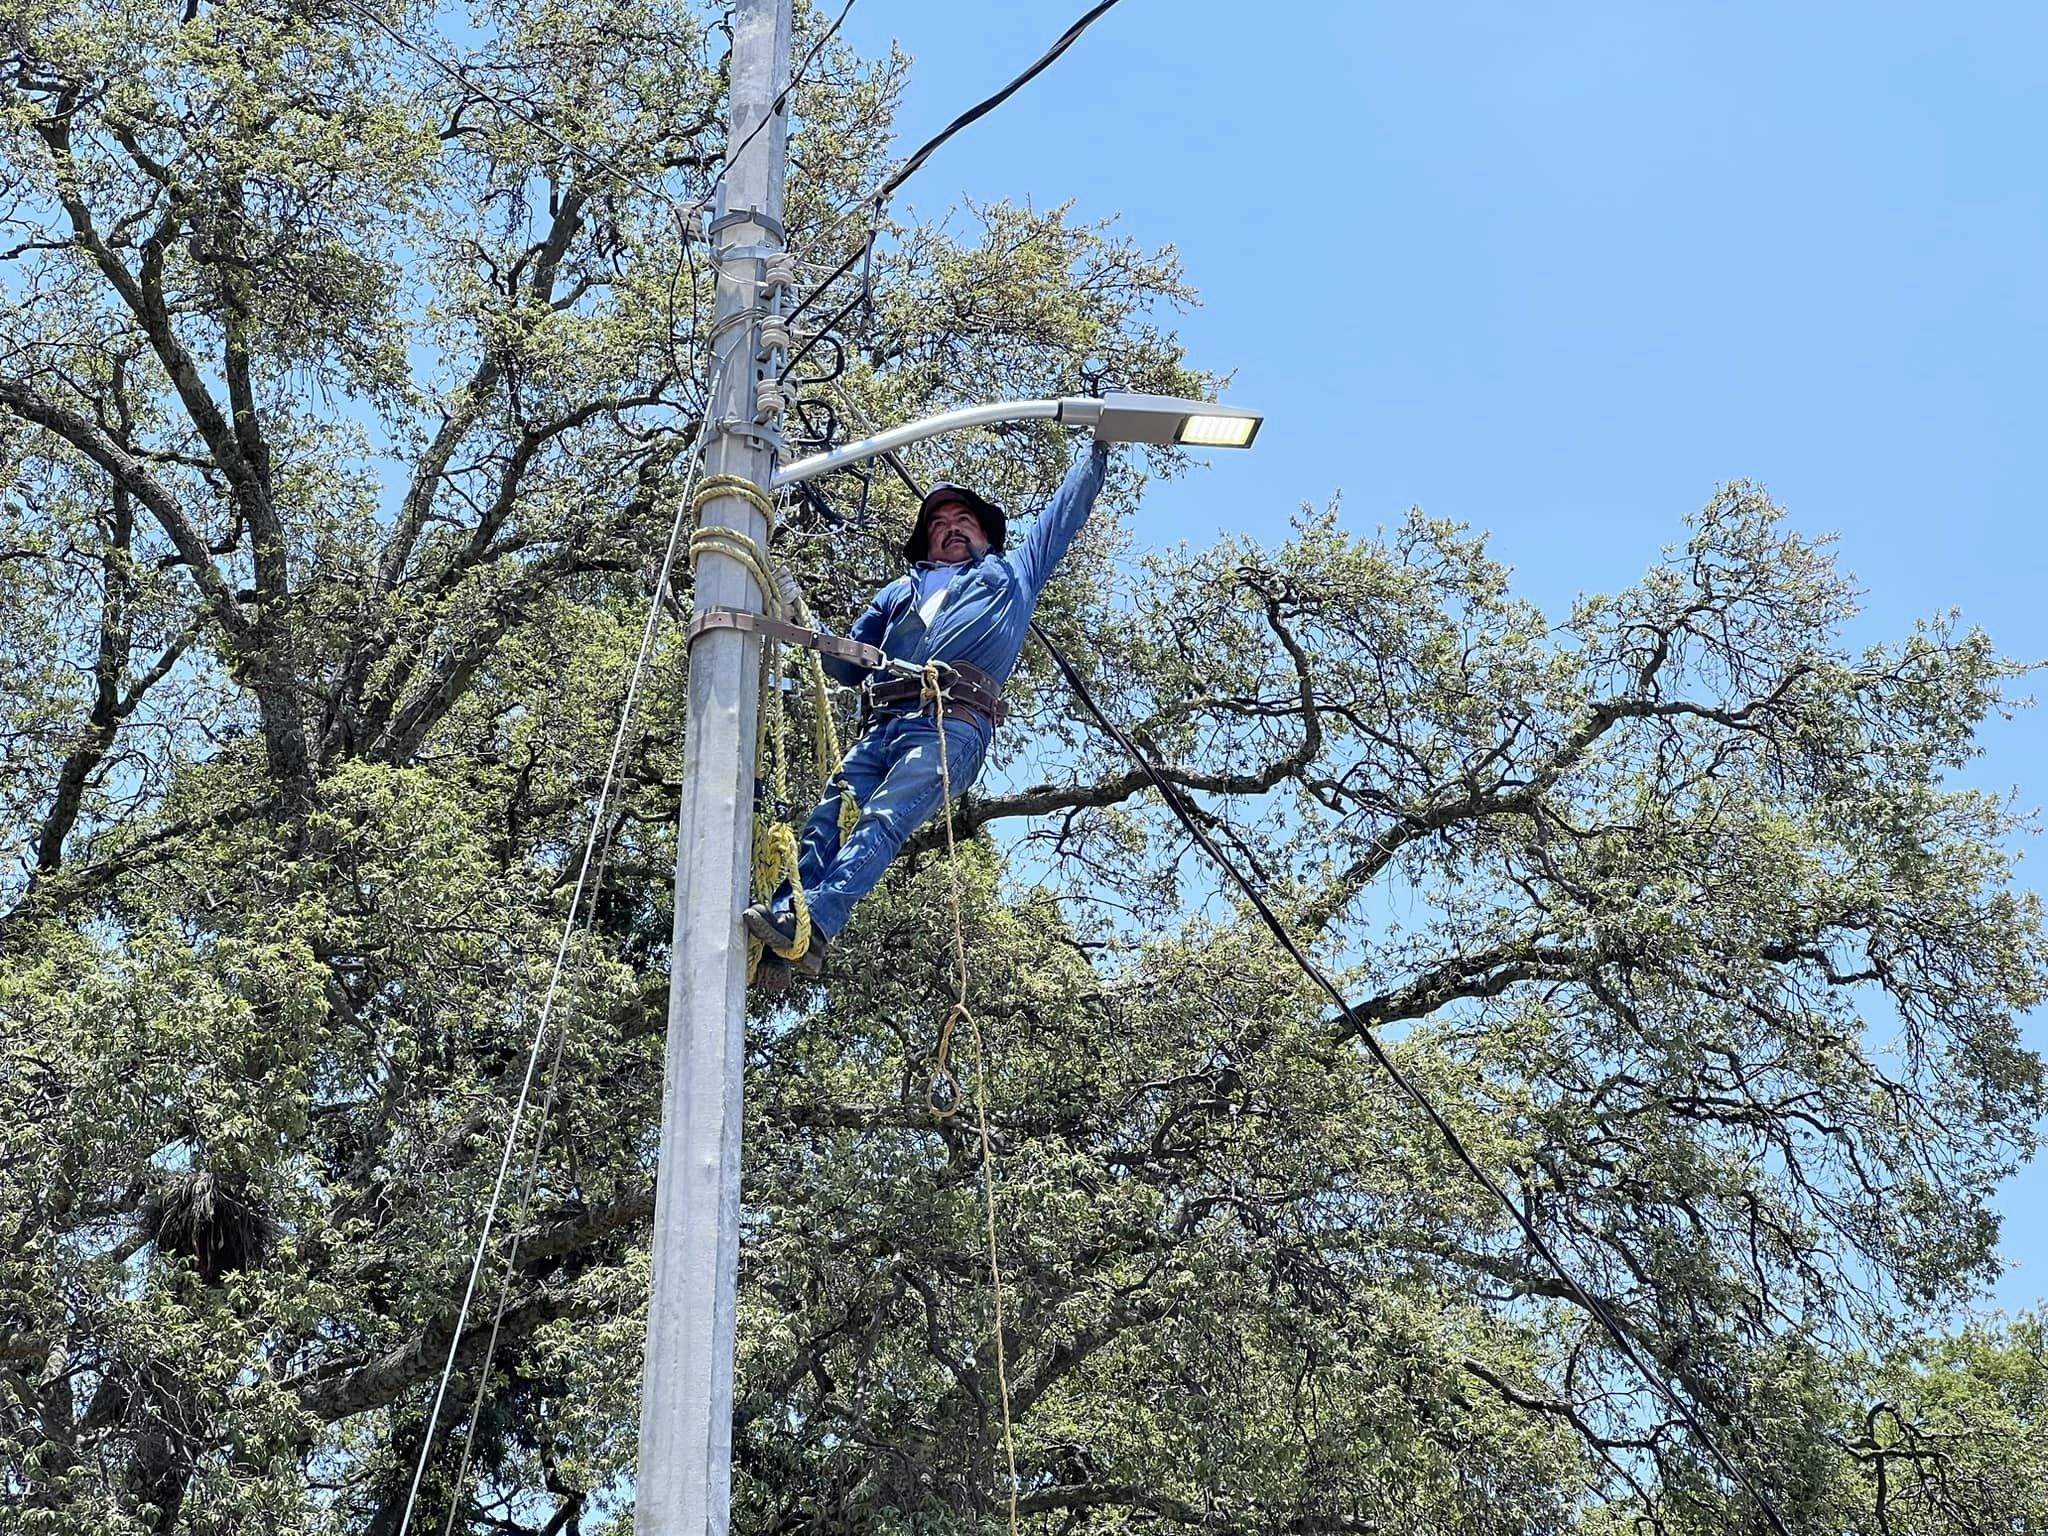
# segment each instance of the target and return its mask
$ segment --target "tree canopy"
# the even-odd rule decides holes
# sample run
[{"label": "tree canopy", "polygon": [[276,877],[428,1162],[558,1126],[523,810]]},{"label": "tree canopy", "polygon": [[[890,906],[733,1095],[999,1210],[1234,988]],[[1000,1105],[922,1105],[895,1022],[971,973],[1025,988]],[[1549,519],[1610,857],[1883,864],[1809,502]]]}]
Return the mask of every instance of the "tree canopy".
[{"label": "tree canopy", "polygon": [[[1949,612],[1884,645],[1853,647],[1854,584],[1756,485],[1715,487],[1628,589],[1541,612],[1472,531],[1415,513],[1374,531],[1304,508],[1287,539],[1133,554],[1135,512],[1180,466],[1121,455],[1100,512],[1040,609],[1090,687],[1340,979],[1354,1014],[1336,1014],[1230,894],[1035,646],[1011,687],[1017,718],[958,817],[959,854],[928,830],[843,935],[832,978],[751,1019],[734,1520],[747,1533],[983,1530],[1004,1504],[977,1138],[923,1103],[950,982],[949,890],[959,882],[987,1063],[1023,1518],[1039,1532],[1759,1531],[1764,1518],[1597,1325],[1600,1303],[1797,1532],[2048,1529],[2048,1367],[2039,1319],[1955,1329],[1997,1265],[1996,1186],[2037,1147],[2045,1085],[2016,1025],[2048,985],[2040,906],[2011,865],[2025,807],[1953,783],[2023,669]],[[450,1339],[702,403],[711,283],[698,215],[723,153],[719,17],[681,2],[488,0],[462,16],[375,0],[7,0],[0,272],[0,1530],[396,1532],[444,1352],[459,1362],[414,1526],[553,1536],[629,1530],[666,991],[684,647],[664,628],[548,1044],[555,1084],[486,1389],[488,1312]],[[1077,210],[995,203],[880,230],[870,271],[841,278],[793,431],[849,430],[997,395],[1208,387],[1171,325],[1194,294],[1175,261]],[[795,93],[788,229],[808,284],[864,243],[906,64],[829,41]],[[912,502],[881,477],[789,508],[777,555],[840,624],[887,578]],[[1067,444],[1034,428],[926,447],[912,458],[1027,510],[1056,482]],[[1556,1273],[1359,1047],[1364,1017],[1572,1271]]]}]

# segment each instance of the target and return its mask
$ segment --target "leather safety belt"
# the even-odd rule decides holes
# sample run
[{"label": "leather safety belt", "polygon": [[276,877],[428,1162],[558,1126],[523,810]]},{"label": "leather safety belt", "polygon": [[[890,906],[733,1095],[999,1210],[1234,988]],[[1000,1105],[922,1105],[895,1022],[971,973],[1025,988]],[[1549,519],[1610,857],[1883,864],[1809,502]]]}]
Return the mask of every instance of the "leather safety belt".
[{"label": "leather safety belt", "polygon": [[728,629],[757,635],[809,649],[869,670],[881,670],[890,666],[890,660],[879,647],[823,633],[762,614],[733,608],[713,607],[693,616],[687,627],[688,640],[692,642],[701,634],[715,629]]}]

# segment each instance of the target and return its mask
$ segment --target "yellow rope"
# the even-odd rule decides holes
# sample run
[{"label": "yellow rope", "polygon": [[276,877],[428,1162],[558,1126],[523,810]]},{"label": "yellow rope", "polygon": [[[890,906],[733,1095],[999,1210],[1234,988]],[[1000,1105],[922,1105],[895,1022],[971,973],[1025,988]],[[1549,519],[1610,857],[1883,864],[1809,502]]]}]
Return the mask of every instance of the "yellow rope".
[{"label": "yellow rope", "polygon": [[698,527],[691,535],[688,551],[693,571],[704,554],[715,553],[731,558],[746,568],[762,594],[763,610],[773,616],[782,616],[783,604],[766,552],[756,541],[738,530],[718,527]]},{"label": "yellow rope", "polygon": [[[773,946],[785,961],[798,961],[808,952],[813,933],[807,899],[800,876],[797,841],[793,830],[777,817],[757,815],[753,843],[753,878],[756,897],[767,899],[785,879],[790,886],[797,933],[790,947]],[[711,552],[733,559],[748,571],[760,593],[764,612],[786,618],[788,610],[767,548],[738,528],[695,526],[687,548],[693,572],[702,556]],[[773,640],[764,640],[756,759],[769,761],[773,805],[789,803],[786,722],[781,693],[781,646]],[[815,652],[804,652],[814,706],[814,741],[821,773],[843,760],[822,665]],[[773,529],[775,505],[759,487],[739,476],[717,475],[702,481],[691,503],[693,515],[701,517],[705,504],[719,496],[733,496],[760,510]],[[861,812],[849,783],[842,777],[838,818],[842,836],[849,835]],[[758,939],[749,939],[748,982],[756,977],[764,945]],[[795,604],[797,621],[815,628],[815,621],[799,595]]]},{"label": "yellow rope", "polygon": [[[819,653],[806,650],[803,657],[813,699],[814,751],[822,774],[826,763],[840,765],[831,771],[839,777],[840,791],[838,826],[842,839],[850,835],[859,821],[860,807],[849,782],[842,774],[844,755],[830,701],[827,680]],[[799,592],[795,604],[797,622],[813,630],[820,626]]]},{"label": "yellow rope", "polygon": [[[958,1109],[957,1086],[947,1064],[955,1025],[964,1020],[969,1026],[974,1046],[975,1103],[982,1162],[987,1247],[993,1295],[995,1351],[1009,1479],[1008,1517],[1011,1536],[1017,1535],[1019,1487],[1004,1337],[1005,1315],[1002,1271],[999,1262],[992,1148],[988,1119],[983,1040],[978,1020],[967,1003],[968,973],[957,866],[943,694],[937,663],[927,663],[923,670],[923,700],[932,703],[937,729],[948,862],[956,973],[957,999],[942,1025],[939,1039],[937,1068],[926,1098],[935,1118],[946,1119]],[[950,1103],[943,1109],[937,1101],[942,1083],[952,1087]]]},{"label": "yellow rope", "polygon": [[[753,873],[755,896],[768,899],[785,878],[790,885],[796,925],[795,938],[787,950],[776,944],[775,952],[790,962],[802,958],[809,948],[813,931],[799,870],[799,855],[794,832],[776,814],[789,801],[787,727],[779,679],[781,668],[780,645],[769,639],[763,646],[763,673],[759,709],[767,728],[771,811],[755,816]],[[748,976],[750,984],[759,968],[762,942],[750,938]],[[757,760],[762,756],[757,737]]]},{"label": "yellow rope", "polygon": [[692,502],[692,512],[700,516],[705,503],[721,496],[729,495],[747,502],[762,514],[767,521],[772,532],[776,522],[776,508],[767,493],[751,481],[741,476],[720,473],[701,480]]}]

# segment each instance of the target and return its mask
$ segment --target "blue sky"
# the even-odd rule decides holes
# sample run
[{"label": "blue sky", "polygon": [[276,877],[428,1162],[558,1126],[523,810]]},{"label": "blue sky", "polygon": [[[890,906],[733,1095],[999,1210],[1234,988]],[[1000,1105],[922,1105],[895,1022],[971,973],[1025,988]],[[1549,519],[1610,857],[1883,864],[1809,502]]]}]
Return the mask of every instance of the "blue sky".
[{"label": "blue sky", "polygon": [[[1818,4],[1669,7],[1122,0],[1046,76],[944,148],[899,197],[899,210],[934,215],[964,196],[1075,203],[1152,245],[1174,243],[1204,302],[1180,324],[1197,365],[1236,373],[1228,398],[1268,411],[1257,448],[1152,493],[1136,531],[1140,540],[1205,542],[1226,528],[1279,539],[1296,508],[1341,494],[1348,523],[1371,528],[1416,505],[1489,531],[1524,592],[1552,609],[1632,581],[1722,480],[1761,480],[1807,533],[1831,532],[1868,595],[1855,640],[1897,637],[1919,616],[1956,605],[2013,656],[2048,659],[2048,620],[2038,599],[2048,435],[2048,202],[2038,169],[2048,110],[2038,85],[2048,8]],[[1014,74],[1085,8],[1082,0],[857,0],[845,33],[869,55],[897,40],[916,60],[899,128],[905,150]],[[2048,1300],[2048,1165],[2035,1165],[2003,1192],[2010,1271],[1995,1298],[2009,1308]],[[1970,782],[2048,802],[2048,717],[2037,711],[1993,728]],[[2048,1018],[2034,1019],[2029,1040],[2048,1050]],[[2038,889],[2046,845],[2022,871]]]}]

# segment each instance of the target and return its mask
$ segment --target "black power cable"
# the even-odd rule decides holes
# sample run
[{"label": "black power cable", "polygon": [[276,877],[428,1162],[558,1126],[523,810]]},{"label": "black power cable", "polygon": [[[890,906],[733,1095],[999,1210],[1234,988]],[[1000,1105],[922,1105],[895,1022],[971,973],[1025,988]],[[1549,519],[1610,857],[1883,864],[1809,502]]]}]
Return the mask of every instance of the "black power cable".
[{"label": "black power cable", "polygon": [[878,190],[873,198],[879,208],[950,138],[993,110],[1057,60],[1098,18],[1116,5],[1120,0],[1102,0],[1070,26],[1040,58],[998,91],[965,111],[913,153],[906,161]]},{"label": "black power cable", "polygon": [[859,246],[786,317],[792,325],[830,286],[870,254],[882,214],[893,194],[950,138],[994,110],[1058,59],[1100,17],[1121,0],[1101,0],[1079,18],[1034,62],[995,93],[967,109],[917,149],[867,200],[872,204],[868,230]]},{"label": "black power cable", "polygon": [[802,61],[795,69],[789,82],[776,97],[769,110],[736,147],[723,155],[720,176],[703,200],[708,202],[734,161],[773,120],[785,110],[791,97],[812,63],[839,31],[856,0],[848,0],[831,25],[814,42]]},{"label": "black power cable", "polygon": [[[1300,969],[1330,1000],[1395,1086],[1421,1110],[1462,1165],[1509,1214],[1537,1254],[1619,1348],[1638,1374],[1683,1422],[1716,1463],[1754,1501],[1778,1536],[1792,1536],[1789,1526],[1771,1499],[1723,1449],[1692,1408],[1651,1366],[1608,1302],[1579,1283],[1550,1243],[1492,1175],[1485,1170],[1428,1094],[1402,1071],[1377,1036],[1373,1023],[1357,1011],[1327,974],[1302,948],[1248,876],[1212,839],[1177,786],[1167,779],[1129,736],[1098,705],[1077,671],[1034,618],[1029,629],[1052,659],[1073,695],[1146,775],[1181,825],[1245,896],[1270,932]],[[918,482],[893,451],[883,456],[892,470],[920,503],[924,494]]]}]

